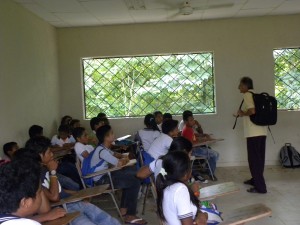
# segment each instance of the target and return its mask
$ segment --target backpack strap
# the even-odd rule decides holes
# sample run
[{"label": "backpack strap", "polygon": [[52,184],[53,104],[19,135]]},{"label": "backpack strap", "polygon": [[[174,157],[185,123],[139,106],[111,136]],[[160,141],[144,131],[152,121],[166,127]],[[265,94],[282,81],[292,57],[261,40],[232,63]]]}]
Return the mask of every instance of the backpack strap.
[{"label": "backpack strap", "polygon": [[274,143],[275,145],[275,140],[272,133],[269,125],[268,124],[268,129],[270,133]]},{"label": "backpack strap", "polygon": [[[238,114],[235,119],[235,120],[234,124],[233,129],[235,129],[237,122],[237,120],[239,116]],[[239,107],[239,110],[241,110],[242,106],[244,102],[244,101],[243,99]]]}]

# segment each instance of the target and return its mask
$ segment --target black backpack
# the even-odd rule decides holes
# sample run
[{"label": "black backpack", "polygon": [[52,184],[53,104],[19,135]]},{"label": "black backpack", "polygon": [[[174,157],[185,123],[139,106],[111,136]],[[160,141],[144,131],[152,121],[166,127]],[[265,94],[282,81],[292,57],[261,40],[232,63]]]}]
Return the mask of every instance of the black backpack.
[{"label": "black backpack", "polygon": [[297,151],[290,143],[287,143],[281,148],[280,153],[280,163],[281,163],[283,167],[290,168],[295,168],[300,167],[300,155]]},{"label": "black backpack", "polygon": [[250,120],[255,124],[260,126],[264,126],[275,125],[277,122],[277,101],[275,97],[271,96],[267,93],[263,92],[263,93],[258,94],[251,92],[252,93],[255,106],[255,114],[250,116]]}]

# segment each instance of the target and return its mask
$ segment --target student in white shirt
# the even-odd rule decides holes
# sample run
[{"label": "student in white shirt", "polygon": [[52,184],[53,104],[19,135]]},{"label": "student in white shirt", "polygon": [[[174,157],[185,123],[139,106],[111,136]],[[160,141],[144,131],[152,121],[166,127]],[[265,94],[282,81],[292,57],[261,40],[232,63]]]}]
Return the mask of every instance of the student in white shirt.
[{"label": "student in white shirt", "polygon": [[[136,166],[128,166],[116,171],[111,172],[112,181],[116,189],[122,189],[122,194],[120,208],[120,213],[124,216],[124,220],[126,224],[133,224],[137,225],[148,224],[145,220],[136,216],[137,208],[137,203],[138,193],[140,188],[141,182],[136,176]],[[99,146],[94,150],[93,155],[91,159],[91,167],[95,166],[102,162],[95,170],[95,172],[103,170],[108,169],[109,165],[117,166],[119,167],[125,165],[129,162],[128,156],[123,156],[122,154],[113,152],[111,149],[113,143],[115,139],[113,131],[110,125],[105,125],[99,128],[98,127],[96,134],[99,142]],[[107,183],[108,177],[104,175],[104,176],[95,177],[94,179],[95,183],[100,185],[104,183]]]},{"label": "student in white shirt", "polygon": [[51,140],[51,144],[52,146],[61,147],[70,147],[74,146],[75,142],[76,142],[72,135],[70,135],[70,129],[68,125],[60,125],[58,129],[58,135],[54,135],[52,139]]},{"label": "student in white shirt", "polygon": [[42,203],[41,191],[40,178],[39,179],[41,170],[38,163],[34,163],[31,159],[26,161],[16,161],[0,166],[0,225],[41,225],[38,222],[25,218],[37,213]]},{"label": "student in white shirt", "polygon": [[188,186],[187,183],[191,176],[191,165],[189,155],[182,151],[175,151],[171,152],[164,156],[162,164],[162,168],[157,178],[156,184],[157,194],[157,210],[159,218],[168,225],[207,225],[207,214],[203,213],[199,210],[200,204],[198,199],[193,192]]},{"label": "student in white shirt", "polygon": [[174,137],[177,137],[178,133],[178,121],[176,120],[166,120],[162,125],[162,132],[160,136],[154,140],[149,149],[148,152],[154,159],[158,159],[161,156],[166,154],[172,142]]},{"label": "student in white shirt", "polygon": [[74,138],[76,141],[74,148],[77,156],[81,162],[82,164],[85,157],[86,159],[91,151],[92,152],[94,149],[95,148],[91,145],[88,145],[89,140],[87,131],[82,127],[76,127],[78,128],[74,128],[73,133],[72,132]]},{"label": "student in white shirt", "polygon": [[147,114],[144,119],[144,123],[146,127],[146,128],[139,130],[136,135],[135,140],[141,142],[143,150],[148,151],[151,145],[156,138],[160,136],[160,131],[158,128],[153,114]]},{"label": "student in white shirt", "polygon": [[155,111],[154,113],[155,121],[160,131],[162,132],[163,115],[161,111]]}]

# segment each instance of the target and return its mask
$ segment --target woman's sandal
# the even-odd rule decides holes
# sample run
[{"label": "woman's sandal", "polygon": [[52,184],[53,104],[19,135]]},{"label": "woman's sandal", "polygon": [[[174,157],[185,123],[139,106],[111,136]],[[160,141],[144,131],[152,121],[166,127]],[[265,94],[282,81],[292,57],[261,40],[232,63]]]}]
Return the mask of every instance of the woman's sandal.
[{"label": "woman's sandal", "polygon": [[[144,225],[148,223],[143,219],[141,218],[132,219],[131,221],[125,221],[125,219],[127,215],[127,214],[123,215],[122,215],[124,223],[126,224],[137,225]],[[146,223],[139,223],[139,221],[143,221]]]}]

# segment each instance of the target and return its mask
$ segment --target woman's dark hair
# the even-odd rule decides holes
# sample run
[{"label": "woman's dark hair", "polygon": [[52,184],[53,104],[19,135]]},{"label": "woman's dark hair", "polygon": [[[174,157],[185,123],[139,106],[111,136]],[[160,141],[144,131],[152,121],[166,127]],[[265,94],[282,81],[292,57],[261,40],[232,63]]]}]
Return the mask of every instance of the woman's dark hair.
[{"label": "woman's dark hair", "polygon": [[111,129],[112,129],[110,125],[106,125],[99,127],[96,132],[96,135],[98,139],[99,143],[99,144],[103,144],[104,142],[105,137],[106,137]]},{"label": "woman's dark hair", "polygon": [[43,127],[42,127],[38,125],[33,125],[29,128],[28,133],[30,138],[32,138],[38,136],[42,136],[43,134]]},{"label": "woman's dark hair", "polygon": [[155,118],[153,114],[147,114],[144,119],[144,123],[146,127],[151,129],[155,131],[159,131],[159,127],[158,129],[157,125],[155,121]]},{"label": "woman's dark hair", "polygon": [[72,119],[72,117],[68,115],[64,115],[66,116],[62,117],[61,122],[60,124],[63,125],[69,125],[69,124]]},{"label": "woman's dark hair", "polygon": [[34,160],[32,161],[41,163],[41,157],[38,151],[36,151],[32,149],[24,148],[22,148],[20,149],[14,153],[14,156],[12,161],[21,160],[19,161]]},{"label": "woman's dark hair", "polygon": [[[187,185],[180,180],[187,174],[191,172],[191,166],[190,159],[187,153],[180,151],[174,151],[168,153],[163,157],[162,168],[164,168],[167,174],[167,175],[163,176],[162,174],[158,174],[156,181],[157,197],[157,208],[158,214],[161,220],[164,221],[166,220],[163,211],[163,206],[164,190],[168,187],[176,183],[182,183],[183,185]],[[189,192],[191,202],[198,208],[200,204],[198,198],[194,194],[190,188],[186,186]]]},{"label": "woman's dark hair", "polygon": [[8,153],[10,151],[18,144],[15,142],[9,142],[3,145],[3,150],[4,154],[8,157],[10,157]]},{"label": "woman's dark hair", "polygon": [[253,89],[254,88],[252,79],[249,77],[242,77],[240,81],[240,82],[246,86],[247,86],[248,89]]},{"label": "woman's dark hair", "polygon": [[72,134],[75,140],[77,141],[77,138],[79,138],[84,134],[85,128],[81,127],[76,127],[75,129],[74,127]]},{"label": "woman's dark hair", "polygon": [[41,136],[39,137],[35,137],[28,140],[25,145],[25,148],[35,151],[39,154],[44,154],[51,145],[51,141],[47,137]]},{"label": "woman's dark hair", "polygon": [[0,214],[10,214],[15,212],[19,209],[21,200],[24,198],[35,198],[40,184],[40,175],[41,169],[40,164],[29,159],[24,161],[18,160],[13,161],[9,163],[5,164],[0,167]]},{"label": "woman's dark hair", "polygon": [[193,147],[192,143],[187,139],[183,137],[177,137],[175,138],[174,138],[170,146],[169,151],[169,152],[178,151],[183,151],[187,153],[191,152]]},{"label": "woman's dark hair", "polygon": [[172,119],[173,119],[171,114],[169,113],[164,113],[163,116],[163,120]]},{"label": "woman's dark hair", "polygon": [[70,129],[69,125],[60,125],[58,129],[58,132],[70,133]]}]

